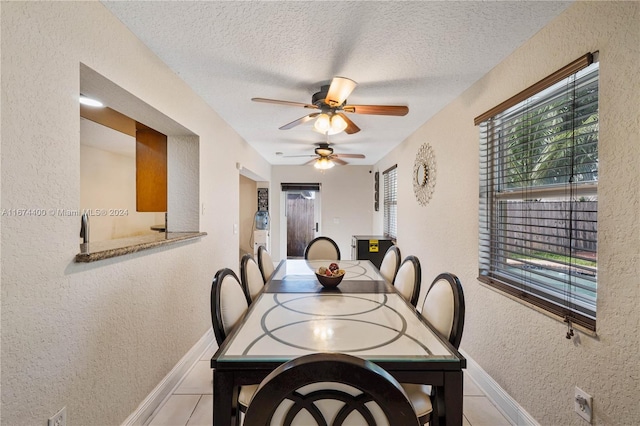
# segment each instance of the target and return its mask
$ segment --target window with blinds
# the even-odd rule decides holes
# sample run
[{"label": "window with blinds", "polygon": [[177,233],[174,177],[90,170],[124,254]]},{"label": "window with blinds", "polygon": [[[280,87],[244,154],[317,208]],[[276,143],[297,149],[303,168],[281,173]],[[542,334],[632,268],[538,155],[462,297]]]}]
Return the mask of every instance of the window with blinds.
[{"label": "window with blinds", "polygon": [[573,323],[595,331],[597,282],[597,192],[598,170],[598,65],[589,54],[582,58],[580,67],[573,63],[548,78],[533,91],[529,89],[505,104],[476,119],[480,127],[480,216],[479,279],[484,282]]},{"label": "window with blinds", "polygon": [[383,172],[384,188],[384,220],[383,232],[385,237],[388,237],[394,240],[397,238],[397,165],[395,165]]}]

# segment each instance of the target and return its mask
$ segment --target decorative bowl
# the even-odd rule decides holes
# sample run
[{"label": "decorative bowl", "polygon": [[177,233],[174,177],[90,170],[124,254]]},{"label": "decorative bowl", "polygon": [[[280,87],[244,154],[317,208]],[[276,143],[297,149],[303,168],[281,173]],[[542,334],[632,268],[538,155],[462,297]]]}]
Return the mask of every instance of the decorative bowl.
[{"label": "decorative bowl", "polygon": [[315,272],[316,275],[318,280],[323,287],[328,288],[333,288],[338,286],[344,277],[345,273],[338,276],[330,276],[322,275],[317,272]]}]

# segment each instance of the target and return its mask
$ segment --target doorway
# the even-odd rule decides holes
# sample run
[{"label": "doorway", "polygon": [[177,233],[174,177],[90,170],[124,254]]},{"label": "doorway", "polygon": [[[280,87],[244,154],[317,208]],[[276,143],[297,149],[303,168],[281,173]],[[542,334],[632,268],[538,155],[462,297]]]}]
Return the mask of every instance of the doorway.
[{"label": "doorway", "polygon": [[287,258],[303,258],[305,249],[308,243],[314,238],[320,234],[320,195],[319,186],[308,189],[283,189],[283,193],[285,202],[286,232],[287,249],[286,254]]}]

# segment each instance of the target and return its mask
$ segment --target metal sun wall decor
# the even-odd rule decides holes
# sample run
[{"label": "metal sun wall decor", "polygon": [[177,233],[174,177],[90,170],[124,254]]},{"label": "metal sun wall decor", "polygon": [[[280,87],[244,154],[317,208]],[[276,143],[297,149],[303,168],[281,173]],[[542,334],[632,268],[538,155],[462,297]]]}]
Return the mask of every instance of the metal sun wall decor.
[{"label": "metal sun wall decor", "polygon": [[421,206],[426,206],[432,196],[434,190],[436,178],[436,172],[435,155],[432,148],[429,144],[423,144],[420,148],[415,159],[413,173],[413,188],[416,199]]}]

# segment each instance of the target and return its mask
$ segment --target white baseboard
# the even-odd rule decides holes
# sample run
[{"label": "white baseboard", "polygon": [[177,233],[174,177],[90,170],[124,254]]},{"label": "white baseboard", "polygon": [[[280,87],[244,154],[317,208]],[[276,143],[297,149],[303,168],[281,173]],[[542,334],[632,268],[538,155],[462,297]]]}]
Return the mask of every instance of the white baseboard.
[{"label": "white baseboard", "polygon": [[122,424],[122,426],[142,426],[146,425],[155,413],[171,395],[183,378],[209,347],[212,341],[214,341],[212,327],[203,336],[182,358],[142,402],[137,408]]},{"label": "white baseboard", "polygon": [[474,381],[485,394],[511,423],[518,426],[540,426],[538,422],[525,410],[508,394],[501,388],[499,384],[480,367],[468,354],[461,350],[458,351],[466,358],[467,362],[466,372]]}]

